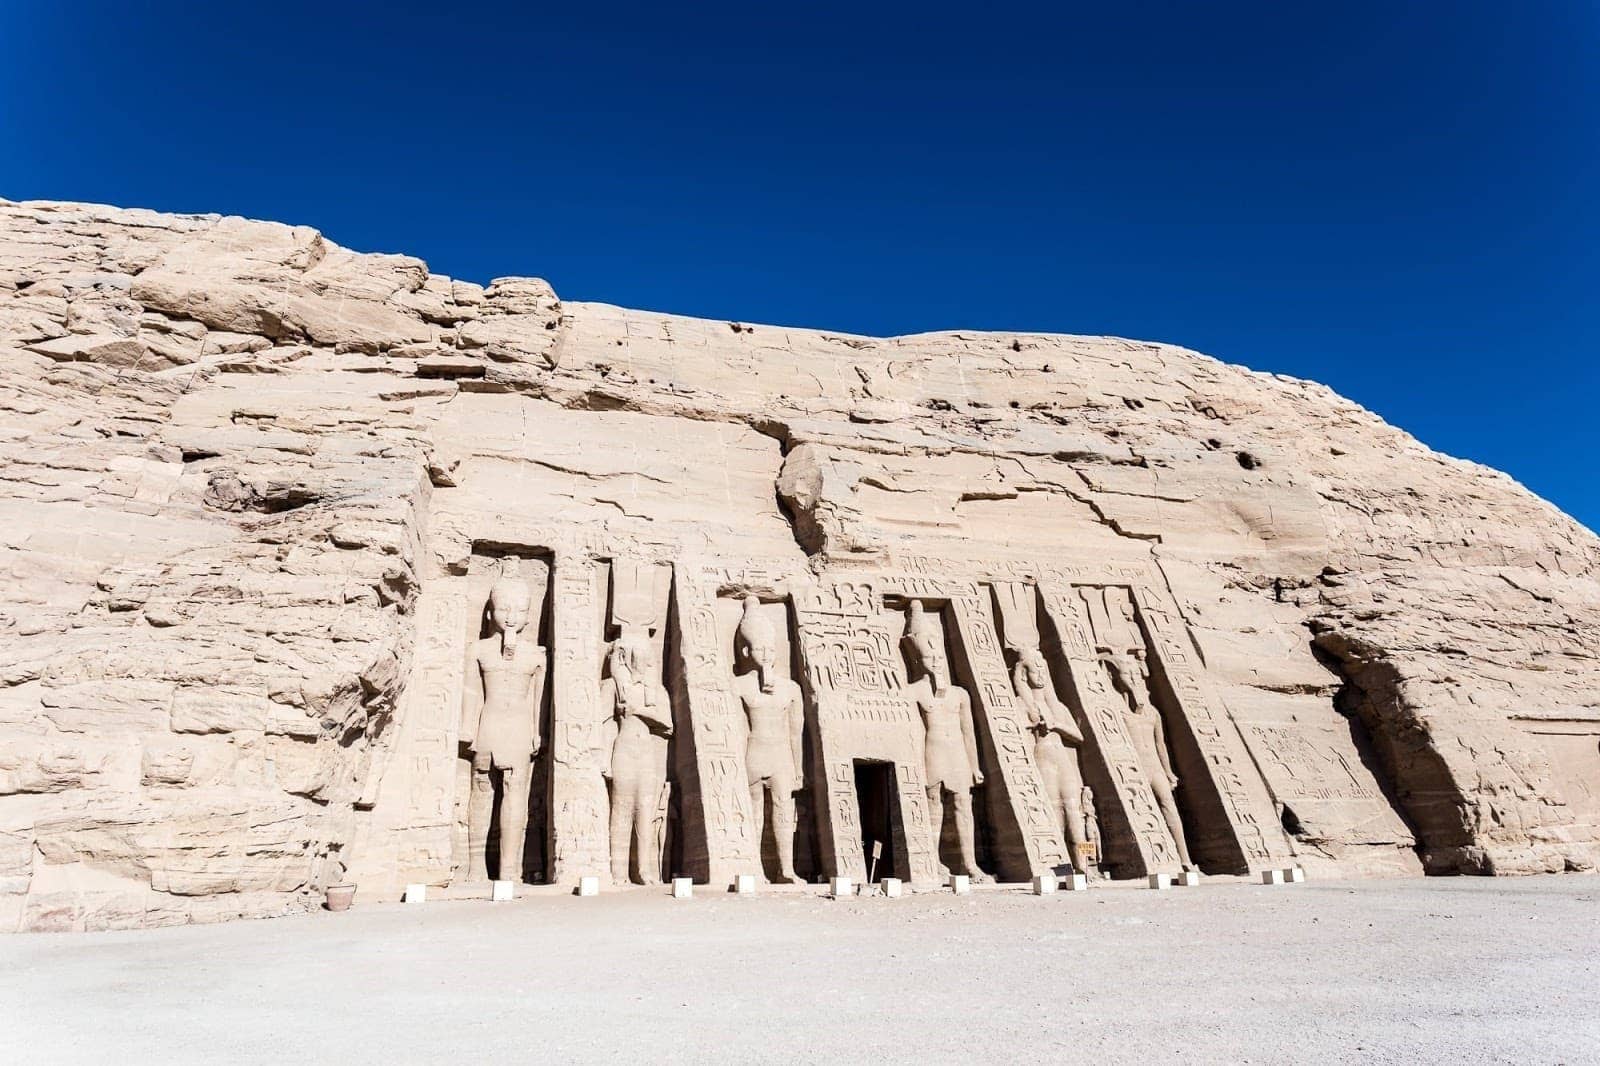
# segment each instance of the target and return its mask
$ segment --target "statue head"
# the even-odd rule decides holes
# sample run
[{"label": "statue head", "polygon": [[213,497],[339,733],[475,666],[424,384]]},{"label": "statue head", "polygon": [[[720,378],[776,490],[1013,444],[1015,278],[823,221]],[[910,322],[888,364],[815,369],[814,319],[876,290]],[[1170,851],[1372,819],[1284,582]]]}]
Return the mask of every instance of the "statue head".
[{"label": "statue head", "polygon": [[1144,660],[1144,649],[1139,647],[1105,649],[1102,654],[1102,661],[1127,685],[1131,686],[1138,682],[1148,681]]},{"label": "statue head", "polygon": [[920,600],[911,600],[905,634],[906,641],[929,677],[936,694],[942,695],[949,687],[950,681],[949,668],[939,628],[927,614]]},{"label": "statue head", "polygon": [[1049,679],[1048,668],[1040,647],[1036,644],[1025,644],[1020,646],[1012,645],[1011,649],[1017,657],[1017,662],[1022,668],[1027,684],[1035,690],[1046,689]]},{"label": "statue head", "polygon": [[647,672],[653,648],[648,632],[640,627],[624,627],[613,647],[611,654],[612,676],[625,679],[644,676]]},{"label": "statue head", "polygon": [[774,691],[777,679],[776,668],[778,655],[777,636],[772,624],[760,611],[761,603],[755,595],[747,595],[743,602],[743,613],[736,635],[743,645],[746,654],[755,666],[761,691],[768,694]]},{"label": "statue head", "polygon": [[532,603],[532,592],[526,581],[510,576],[504,576],[497,581],[490,591],[488,612],[492,625],[509,639],[514,639],[526,626],[530,619]]}]

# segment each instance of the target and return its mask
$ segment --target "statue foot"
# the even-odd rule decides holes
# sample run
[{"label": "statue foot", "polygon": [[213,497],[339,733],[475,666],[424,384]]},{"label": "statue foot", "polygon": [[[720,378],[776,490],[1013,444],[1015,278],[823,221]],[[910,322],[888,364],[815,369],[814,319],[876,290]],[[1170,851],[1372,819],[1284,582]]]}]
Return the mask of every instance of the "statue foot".
[{"label": "statue foot", "polygon": [[976,884],[988,884],[994,881],[993,877],[979,870],[975,870],[975,872],[969,875],[971,883]]},{"label": "statue foot", "polygon": [[804,880],[790,871],[789,873],[781,873],[774,883],[779,884],[788,884],[792,885],[805,884]]}]

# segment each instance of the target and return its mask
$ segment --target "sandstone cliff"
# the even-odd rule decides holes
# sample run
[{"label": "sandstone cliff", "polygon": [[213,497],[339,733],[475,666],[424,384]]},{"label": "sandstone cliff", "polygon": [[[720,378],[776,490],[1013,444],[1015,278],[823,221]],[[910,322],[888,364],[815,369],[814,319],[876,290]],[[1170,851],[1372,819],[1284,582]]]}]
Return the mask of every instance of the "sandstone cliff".
[{"label": "sandstone cliff", "polygon": [[[1130,588],[1126,602],[1193,753],[1184,820],[1223,868],[1269,853],[1345,874],[1591,870],[1600,851],[1600,540],[1501,473],[1440,455],[1320,385],[1234,367],[1177,347],[1110,338],[954,332],[881,339],[565,303],[540,279],[502,278],[485,287],[433,275],[417,258],[351,253],[305,227],[74,204],[0,202],[0,635],[0,929],[99,928],[270,914],[307,906],[346,875],[380,897],[407,880],[447,880],[459,865],[461,744],[454,731],[462,646],[477,634],[488,573],[508,556],[554,560],[550,758],[536,802],[548,876],[562,880],[591,858],[596,788],[561,701],[600,677],[607,585],[560,585],[576,568],[631,557],[674,569],[668,681],[686,723],[726,688],[718,655],[697,656],[692,618],[702,600],[883,583],[865,617],[922,595],[946,611],[961,674],[991,725],[1004,717],[1002,649],[985,650],[990,588],[1037,585],[1056,680],[1079,715],[1094,712],[1062,604],[1048,590]],[[681,779],[686,868],[713,872],[747,811],[718,799],[716,741],[699,732]],[[1022,868],[1050,860],[1019,812],[1028,766],[1005,764],[1003,723],[990,734],[996,863]],[[795,658],[807,680],[818,767],[829,763],[831,691],[808,601],[793,598]],[[850,830],[818,780],[813,875],[829,865],[827,841]],[[1097,806],[1117,806],[1114,758],[1086,773]],[[585,597],[598,588],[595,638],[562,644]],[[1107,625],[1087,610],[1086,641],[1104,645]],[[1156,863],[1125,830],[1128,863]]]}]

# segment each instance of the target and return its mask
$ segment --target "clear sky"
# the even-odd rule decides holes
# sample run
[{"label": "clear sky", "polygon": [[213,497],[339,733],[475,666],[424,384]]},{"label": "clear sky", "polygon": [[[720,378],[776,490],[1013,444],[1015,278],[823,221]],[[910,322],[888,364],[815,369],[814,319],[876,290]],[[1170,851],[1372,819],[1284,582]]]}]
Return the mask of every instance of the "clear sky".
[{"label": "clear sky", "polygon": [[8,3],[0,23],[0,197],[92,200],[169,210],[222,212],[308,224],[356,250],[415,253],[440,272],[480,282],[505,273],[546,276],[562,296],[705,316],[891,334],[960,327],[1114,334],[1180,343],[1237,363],[1324,381],[1440,449],[1505,469],[1594,528],[1600,528],[1595,407],[1600,391],[1600,5],[1590,0],[1291,3],[691,4],[211,3]]}]

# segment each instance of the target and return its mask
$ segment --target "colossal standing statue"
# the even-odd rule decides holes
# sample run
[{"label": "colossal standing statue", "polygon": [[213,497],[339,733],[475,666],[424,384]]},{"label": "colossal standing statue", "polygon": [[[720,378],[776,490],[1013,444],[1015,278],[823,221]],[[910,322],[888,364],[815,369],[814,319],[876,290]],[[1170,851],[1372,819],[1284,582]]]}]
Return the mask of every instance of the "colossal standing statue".
[{"label": "colossal standing statue", "polygon": [[1084,802],[1086,792],[1079,763],[1079,750],[1083,742],[1083,736],[1069,708],[1064,705],[1056,694],[1047,663],[1037,643],[1025,642],[1009,647],[1016,659],[1012,677],[1014,690],[1025,711],[1029,725],[1035,735],[1034,756],[1044,788],[1063,830],[1075,871],[1088,874],[1083,848],[1095,837]]},{"label": "colossal standing statue", "polygon": [[609,676],[602,685],[602,706],[611,709],[607,729],[612,738],[608,777],[611,792],[610,847],[613,881],[623,884],[630,880],[630,867],[637,870],[637,882],[656,885],[661,880],[660,813],[667,781],[669,741],[673,729],[672,711],[648,630],[626,626],[614,645],[609,660]]},{"label": "colossal standing statue", "polygon": [[1141,767],[1173,838],[1184,869],[1194,869],[1174,795],[1178,780],[1172,768],[1160,711],[1149,700],[1149,671],[1142,647],[1128,650],[1102,650],[1102,660],[1116,688],[1125,697],[1127,729]]},{"label": "colossal standing statue", "polygon": [[923,674],[910,685],[909,692],[918,707],[925,729],[926,786],[931,811],[942,812],[933,818],[935,854],[943,831],[944,797],[950,796],[960,853],[961,871],[978,883],[991,880],[977,865],[975,854],[975,830],[971,791],[984,780],[978,760],[969,693],[952,683],[943,638],[937,626],[928,618],[920,601],[912,600],[904,638]]},{"label": "colossal standing statue", "polygon": [[[463,706],[461,736],[472,754],[468,815],[468,880],[487,880],[487,843],[494,812],[493,772],[500,775],[498,879],[522,881],[522,858],[528,819],[532,761],[540,747],[541,731],[540,714],[546,665],[545,651],[537,642],[536,598],[527,581],[507,574],[498,580],[489,594],[488,616],[495,633],[475,642]],[[523,633],[532,623],[532,639]]]},{"label": "colossal standing statue", "polygon": [[779,864],[779,883],[800,883],[794,871],[796,816],[795,793],[802,789],[804,711],[800,687],[779,664],[777,635],[769,621],[760,614],[760,601],[754,596],[747,596],[735,639],[753,668],[735,677],[735,687],[749,724],[746,765],[758,852],[763,838],[766,802],[770,796],[773,829]]}]

